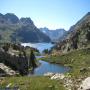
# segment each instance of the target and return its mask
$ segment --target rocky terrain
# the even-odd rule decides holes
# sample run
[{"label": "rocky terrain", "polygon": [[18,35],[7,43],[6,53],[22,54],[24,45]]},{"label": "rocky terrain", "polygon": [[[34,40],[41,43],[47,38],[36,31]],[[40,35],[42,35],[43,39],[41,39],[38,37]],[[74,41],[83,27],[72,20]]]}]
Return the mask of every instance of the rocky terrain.
[{"label": "rocky terrain", "polygon": [[68,32],[68,33],[63,41],[59,43],[56,45],[56,49],[61,51],[62,52],[67,53],[65,52],[76,50],[74,49],[79,49],[89,47],[90,45],[90,12],[88,13],[79,21],[74,25],[72,26]]},{"label": "rocky terrain", "polygon": [[[7,75],[9,72],[15,73],[13,72],[16,71],[18,71],[19,74],[23,75],[28,73],[28,59],[26,55],[26,52],[25,52],[23,47],[21,45],[17,44],[18,45],[14,44],[11,44],[7,43],[9,44],[4,44],[1,46],[0,47],[0,61],[1,65],[0,63],[0,69],[1,69],[5,72],[6,72]],[[13,70],[15,70],[13,71],[9,71],[11,70],[7,68],[11,68]],[[4,69],[6,66],[6,70]]]},{"label": "rocky terrain", "polygon": [[[49,90],[90,90],[90,12],[89,12],[79,21],[74,25],[73,25],[65,36],[63,41],[58,42],[52,49],[50,53],[41,59],[51,63],[55,63],[58,64],[63,65],[70,68],[70,71],[67,73],[62,74],[60,73],[54,73],[48,72],[50,73],[45,73],[44,76],[26,77],[12,77],[8,78],[6,77],[2,79],[0,79],[0,84],[2,87],[9,86],[9,87],[18,86],[21,90],[25,90],[27,87],[27,90],[46,90],[46,89]],[[17,60],[16,60],[18,65],[15,66],[20,66],[21,68],[25,68],[23,67],[27,65],[21,60],[25,59],[25,53],[23,52],[22,51],[20,57],[18,58],[18,52],[15,51],[17,50],[13,50],[8,51],[8,53],[9,54],[4,54],[7,53],[7,48],[6,50],[4,46],[4,48],[6,51],[5,53],[5,50],[3,54],[3,50],[0,51],[2,51],[0,57],[3,55],[4,56],[4,60],[6,60],[6,59],[13,63],[12,61],[11,54],[14,56],[13,52],[17,54],[16,55],[16,57],[23,63],[20,65]],[[0,60],[4,61],[2,59],[2,57]],[[12,22],[15,23],[16,21]],[[22,58],[24,59],[19,59]],[[11,52],[9,51],[13,51]],[[44,85],[43,83],[44,81]]]}]

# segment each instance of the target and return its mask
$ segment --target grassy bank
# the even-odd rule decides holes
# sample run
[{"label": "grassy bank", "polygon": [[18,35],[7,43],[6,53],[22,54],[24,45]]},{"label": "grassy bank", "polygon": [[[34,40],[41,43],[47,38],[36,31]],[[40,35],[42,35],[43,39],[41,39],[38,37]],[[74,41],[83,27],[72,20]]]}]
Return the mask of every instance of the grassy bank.
[{"label": "grassy bank", "polygon": [[76,77],[83,76],[88,76],[89,75],[90,77],[90,48],[86,48],[88,49],[75,50],[66,54],[59,56],[61,55],[51,56],[41,59],[52,63],[56,63],[71,67],[71,72],[70,72],[72,76],[78,78]]},{"label": "grassy bank", "polygon": [[[0,79],[0,89],[1,87],[3,88],[10,84],[10,87],[14,87],[16,86],[20,88],[20,90],[67,90],[67,87],[64,87],[66,81],[72,80],[71,81],[73,82],[70,84],[71,83],[67,83],[71,86],[72,89],[70,90],[77,90],[77,88],[76,88],[84,78],[90,76],[90,48],[85,49],[77,50],[76,50],[72,52],[70,52],[66,54],[60,56],[60,55],[53,56],[49,56],[45,58],[41,59],[52,63],[56,63],[71,67],[71,68],[70,72],[66,74],[66,76],[64,80],[51,80],[50,77],[40,76],[36,76],[26,77],[28,76],[20,77],[5,77],[4,79]],[[73,84],[72,87],[71,84],[72,84]],[[73,89],[74,88],[76,89]]]},{"label": "grassy bank", "polygon": [[31,77],[8,77],[4,78],[1,82],[0,80],[0,89],[2,87],[3,88],[7,86],[8,84],[12,84],[9,86],[12,87],[18,86],[20,89],[21,90],[65,90],[65,89],[61,83],[59,82],[61,81],[51,80],[47,77],[42,76],[44,77],[39,76],[33,77],[35,76]]}]

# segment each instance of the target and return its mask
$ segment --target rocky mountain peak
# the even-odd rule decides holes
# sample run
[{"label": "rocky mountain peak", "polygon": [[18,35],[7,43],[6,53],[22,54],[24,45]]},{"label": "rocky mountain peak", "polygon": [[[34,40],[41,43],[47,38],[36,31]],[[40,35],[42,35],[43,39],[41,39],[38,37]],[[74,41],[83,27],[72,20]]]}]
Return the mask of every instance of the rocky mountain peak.
[{"label": "rocky mountain peak", "polygon": [[27,17],[26,18],[22,18],[20,19],[21,23],[26,24],[33,24],[33,20],[32,22],[31,18]]},{"label": "rocky mountain peak", "polygon": [[0,13],[0,17],[3,17],[3,14]]},{"label": "rocky mountain peak", "polygon": [[14,14],[12,13],[8,13],[4,15],[4,17],[5,19],[13,24],[18,23],[19,22],[19,18]]},{"label": "rocky mountain peak", "polygon": [[57,42],[59,39],[59,38],[63,37],[63,35],[67,32],[63,29],[50,30],[46,27],[43,28],[40,28],[40,30],[48,36],[50,37],[50,38],[53,42]]},{"label": "rocky mountain peak", "polygon": [[89,12],[85,15],[90,15],[90,12]]}]

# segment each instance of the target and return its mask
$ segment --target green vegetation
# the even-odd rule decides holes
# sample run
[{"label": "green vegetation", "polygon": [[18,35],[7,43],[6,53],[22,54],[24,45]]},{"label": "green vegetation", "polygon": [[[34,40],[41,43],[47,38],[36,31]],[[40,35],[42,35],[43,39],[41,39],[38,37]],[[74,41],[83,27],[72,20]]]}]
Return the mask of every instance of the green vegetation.
[{"label": "green vegetation", "polygon": [[49,56],[45,58],[43,58],[41,59],[52,63],[54,63],[61,64],[65,66],[69,66],[71,68],[70,73],[71,75],[73,75],[71,76],[76,78],[80,76],[80,77],[84,76],[82,77],[89,76],[90,76],[90,48],[86,48],[88,49],[75,50],[66,54],[59,56],[61,55],[53,56]]},{"label": "green vegetation", "polygon": [[50,50],[46,49],[44,49],[43,52],[45,54],[50,54]]},{"label": "green vegetation", "polygon": [[16,86],[20,88],[20,90],[65,90],[65,88],[63,87],[61,82],[60,81],[52,80],[51,80],[47,77],[43,77],[39,76],[37,77],[7,77],[3,79],[0,83],[0,87],[3,87],[1,88],[8,86],[6,85],[11,84],[10,88],[11,87],[15,87]]},{"label": "green vegetation", "polygon": [[[43,51],[48,56],[44,58],[41,59],[52,63],[55,63],[69,67],[70,67],[70,71],[67,73],[65,73],[65,78],[62,80],[51,80],[50,77],[39,76],[35,76],[27,77],[26,76],[20,77],[6,77],[2,80],[1,78],[0,81],[0,87],[5,87],[8,85],[10,85],[10,87],[14,87],[16,86],[20,88],[22,90],[64,90],[66,89],[62,86],[65,85],[67,89],[69,86],[70,85],[71,90],[77,90],[78,87],[80,83],[84,78],[89,76],[90,78],[90,13],[89,13],[73,26],[71,28],[65,37],[66,39],[59,43],[54,47],[52,49],[50,53],[47,49]],[[8,22],[5,18],[0,17],[8,24],[2,23],[0,26],[0,42],[41,42],[49,42],[50,40],[50,38],[39,31],[39,29],[34,25],[32,20],[29,18],[21,18],[20,20],[16,17],[14,15],[13,17],[18,19],[13,19],[9,18],[13,15],[8,14],[6,15],[4,15],[7,19],[11,21],[12,22]],[[36,67],[35,56],[33,52],[31,51],[31,55],[30,52],[30,50],[32,50],[29,46],[25,48],[19,45],[10,45],[10,47],[7,45],[5,45],[2,49],[1,47],[0,56],[0,62],[4,63],[7,65],[13,67],[11,68],[17,70],[23,75],[27,74],[28,70],[28,61],[30,61],[33,68]],[[33,48],[33,49],[35,52],[35,54],[39,54],[38,50],[37,50]],[[47,54],[52,54],[50,55]],[[74,85],[71,85],[72,84]]]},{"label": "green vegetation", "polygon": [[31,50],[30,57],[30,62],[29,62],[31,67],[33,68],[33,69],[37,67],[37,65],[35,61],[36,58],[35,57],[33,50]]}]

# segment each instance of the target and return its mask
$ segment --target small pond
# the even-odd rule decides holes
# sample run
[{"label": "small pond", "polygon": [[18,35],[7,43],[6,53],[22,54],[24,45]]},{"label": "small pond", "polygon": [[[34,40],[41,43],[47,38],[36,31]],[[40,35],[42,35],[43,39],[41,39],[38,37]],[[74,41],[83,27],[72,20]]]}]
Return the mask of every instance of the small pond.
[{"label": "small pond", "polygon": [[[69,71],[70,69],[67,67],[60,65],[47,62],[41,60],[39,61],[40,65],[41,66],[39,66],[33,70],[28,74],[28,76],[35,75],[42,75],[48,72],[57,73],[64,73]],[[28,46],[36,48],[40,51],[41,54],[44,49],[49,49],[53,46],[55,45],[51,43],[22,43],[23,46]],[[43,56],[37,56],[39,57],[35,57],[37,58],[41,58]]]},{"label": "small pond", "polygon": [[42,75],[48,72],[57,73],[64,73],[69,71],[69,68],[67,67],[56,64],[51,64],[51,63],[40,60],[39,62],[42,64],[40,66],[36,68],[28,74],[30,75],[28,76],[33,75]]}]

